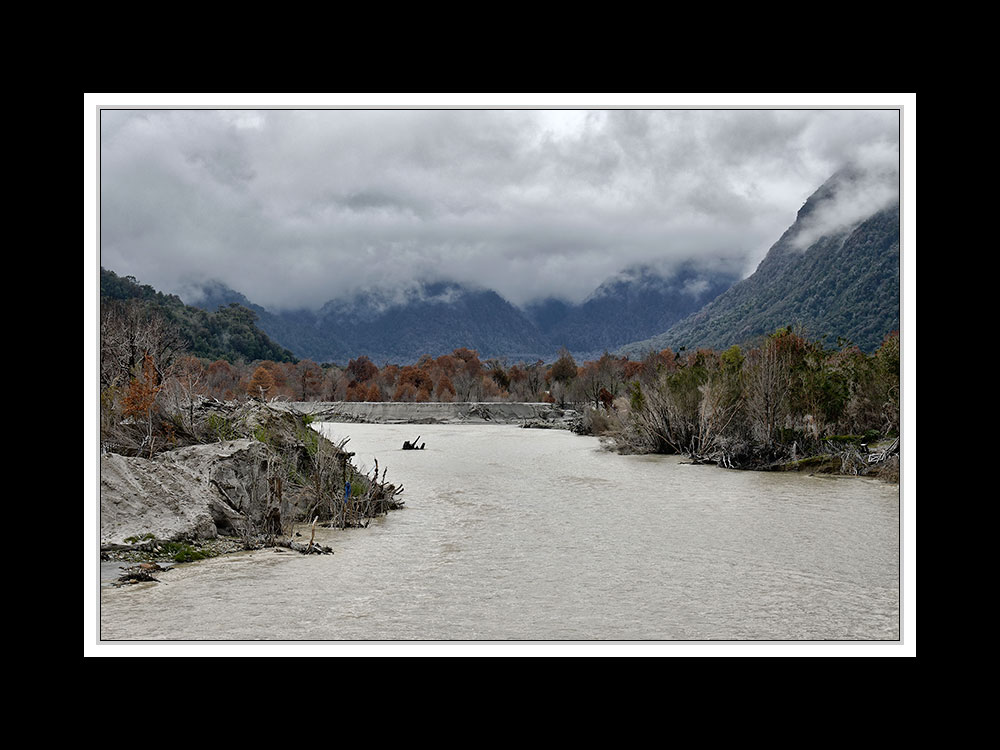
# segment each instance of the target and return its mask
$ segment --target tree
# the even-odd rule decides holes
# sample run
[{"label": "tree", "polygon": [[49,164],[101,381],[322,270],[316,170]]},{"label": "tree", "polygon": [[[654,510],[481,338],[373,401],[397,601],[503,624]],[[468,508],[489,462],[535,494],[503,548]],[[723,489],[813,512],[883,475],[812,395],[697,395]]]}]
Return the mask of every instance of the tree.
[{"label": "tree", "polygon": [[146,435],[143,444],[149,446],[150,456],[153,451],[152,439],[153,427],[153,412],[157,395],[161,388],[151,354],[147,353],[143,356],[141,374],[131,379],[123,399],[123,416],[127,418],[144,420],[146,425]]},{"label": "tree", "polygon": [[504,391],[509,390],[511,380],[505,369],[504,365],[499,359],[489,359],[487,363],[489,375],[498,388]]},{"label": "tree", "polygon": [[787,413],[787,398],[791,385],[791,358],[789,348],[783,345],[780,337],[769,337],[761,347],[751,350],[746,357],[745,368],[746,407],[757,440],[768,448],[774,443],[777,430]]},{"label": "tree", "polygon": [[136,300],[122,301],[104,300],[101,306],[101,320],[100,343],[101,347],[100,372],[102,386],[107,387],[128,383],[144,365],[144,359],[148,354],[152,359],[152,365],[161,381],[165,371],[176,357],[184,350],[184,343],[177,327],[169,322],[158,309],[144,305]]},{"label": "tree", "polygon": [[259,365],[253,374],[247,386],[247,390],[250,395],[255,397],[259,397],[261,401],[266,400],[267,396],[274,388],[275,383],[272,374],[265,365]]},{"label": "tree", "polygon": [[549,370],[549,375],[550,379],[566,384],[571,381],[577,376],[578,370],[575,360],[567,349],[562,348],[559,353],[559,357]]},{"label": "tree", "polygon": [[349,378],[356,383],[365,383],[375,377],[378,373],[378,368],[366,355],[362,355],[355,359],[350,360],[346,371]]},{"label": "tree", "polygon": [[322,388],[324,377],[322,369],[313,360],[305,359],[300,361],[295,365],[294,372],[297,394],[300,401],[307,401],[319,394]]},{"label": "tree", "polygon": [[437,383],[436,394],[439,401],[446,402],[450,402],[454,400],[456,394],[456,390],[450,378],[449,378],[447,374],[441,376]]},{"label": "tree", "polygon": [[194,407],[199,397],[204,394],[208,378],[206,371],[200,360],[192,356],[187,356],[179,359],[171,366],[166,383],[166,387],[174,403],[174,408],[186,416],[187,428],[193,430],[194,426]]},{"label": "tree", "polygon": [[[594,408],[598,408],[601,403],[601,391],[605,389],[601,371],[597,362],[587,362],[580,367],[575,381],[577,393],[585,400],[593,403]],[[562,378],[556,378],[557,381],[566,380]]]},{"label": "tree", "polygon": [[232,398],[239,384],[239,377],[231,364],[222,358],[212,363],[207,370],[207,385],[209,394],[216,398],[227,400]]}]

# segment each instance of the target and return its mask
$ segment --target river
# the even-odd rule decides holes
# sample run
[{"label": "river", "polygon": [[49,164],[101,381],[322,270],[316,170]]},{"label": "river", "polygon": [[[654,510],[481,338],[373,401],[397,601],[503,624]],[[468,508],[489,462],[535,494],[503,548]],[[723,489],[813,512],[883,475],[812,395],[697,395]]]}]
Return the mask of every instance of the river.
[{"label": "river", "polygon": [[[404,484],[406,507],[374,521],[368,529],[317,531],[317,541],[334,547],[334,556],[302,556],[284,549],[268,549],[182,565],[161,575],[161,582],[100,590],[99,615],[101,641],[574,641],[677,642],[894,641],[900,638],[900,516],[898,487],[866,479],[733,471],[687,464],[676,456],[620,456],[602,450],[598,440],[559,430],[527,430],[508,425],[387,425],[326,423],[317,427],[334,440],[349,436],[358,465],[388,467],[388,481]],[[420,434],[425,451],[401,451],[402,442]]]}]

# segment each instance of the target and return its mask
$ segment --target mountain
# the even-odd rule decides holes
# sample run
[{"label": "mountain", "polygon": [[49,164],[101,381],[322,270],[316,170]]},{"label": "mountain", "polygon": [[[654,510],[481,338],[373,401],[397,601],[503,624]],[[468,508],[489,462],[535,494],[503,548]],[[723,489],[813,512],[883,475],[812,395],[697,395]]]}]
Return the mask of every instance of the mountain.
[{"label": "mountain", "polygon": [[352,300],[327,303],[317,314],[316,329],[335,333],[337,338],[324,351],[316,350],[322,359],[344,360],[366,354],[375,361],[415,361],[424,354],[439,356],[463,347],[478,351],[482,358],[507,357],[514,359],[534,359],[548,352],[549,345],[522,312],[494,291],[486,289],[474,289],[450,282],[424,283],[401,294],[368,293],[357,296]]},{"label": "mountain", "polygon": [[[525,314],[492,290],[472,288],[449,282],[419,283],[407,289],[394,291],[374,290],[359,293],[349,299],[329,301],[317,311],[301,310],[273,312],[248,302],[244,303],[257,314],[261,328],[301,357],[320,362],[346,362],[363,354],[377,362],[412,362],[427,354],[435,357],[465,347],[478,351],[482,358],[499,357],[528,360],[547,356],[552,348]],[[202,307],[244,300],[244,296],[217,282],[210,282],[195,294],[196,304]]]},{"label": "mountain", "polygon": [[629,268],[604,283],[578,306],[556,299],[547,299],[521,310],[492,290],[471,288],[451,282],[420,283],[403,290],[372,290],[359,293],[349,299],[328,301],[319,311],[301,310],[273,312],[251,302],[245,296],[215,280],[192,290],[192,304],[207,310],[234,303],[253,311],[262,330],[302,358],[342,364],[363,354],[377,362],[413,362],[423,355],[440,356],[463,346],[478,351],[482,358],[503,357],[514,360],[552,359],[563,346],[579,358],[593,358],[624,343],[662,331],[727,288],[737,279],[734,275],[704,270],[688,263],[665,277],[647,266]]},{"label": "mountain", "polygon": [[634,357],[655,350],[704,347],[723,349],[735,344],[746,346],[761,336],[787,326],[799,327],[808,339],[826,339],[831,345],[840,338],[850,340],[865,352],[875,351],[888,333],[899,328],[900,280],[899,217],[898,193],[876,188],[887,183],[850,167],[835,174],[804,203],[792,225],[770,249],[753,274],[661,334],[623,346],[618,352]]},{"label": "mountain", "polygon": [[117,305],[136,306],[146,315],[157,314],[175,326],[186,347],[187,353],[201,358],[251,361],[268,359],[280,362],[295,362],[295,356],[288,350],[272,341],[256,324],[257,314],[246,306],[227,302],[213,311],[185,305],[179,297],[162,293],[130,276],[120,277],[112,271],[100,268],[100,294],[102,309],[109,309]]},{"label": "mountain", "polygon": [[739,280],[738,274],[726,271],[703,269],[689,261],[668,275],[661,274],[647,265],[630,267],[602,284],[579,305],[572,305],[556,300],[545,300],[526,309],[529,316],[552,343],[591,358],[640,338],[650,337],[669,328],[678,321],[701,308]]}]

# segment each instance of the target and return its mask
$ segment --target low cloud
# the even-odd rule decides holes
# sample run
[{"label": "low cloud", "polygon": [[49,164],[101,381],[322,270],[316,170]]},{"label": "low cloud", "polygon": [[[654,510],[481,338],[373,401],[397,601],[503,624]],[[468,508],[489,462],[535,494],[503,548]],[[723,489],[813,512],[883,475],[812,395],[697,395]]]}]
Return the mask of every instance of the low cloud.
[{"label": "low cloud", "polygon": [[[898,153],[898,117],[895,111],[695,110],[532,111],[526,110],[103,110],[101,117],[101,265],[171,293],[215,278],[270,309],[317,307],[363,290],[414,288],[417,283],[446,280],[493,288],[517,305],[550,296],[578,302],[621,269],[643,264],[668,268],[689,260],[751,270],[792,222],[803,201],[837,169],[852,160],[876,165]],[[842,205],[842,222],[882,196],[873,193],[857,206]]]},{"label": "low cloud", "polygon": [[831,195],[818,202],[814,210],[800,222],[801,226],[791,240],[791,246],[799,250],[805,250],[822,237],[833,236],[848,232],[873,214],[898,203],[900,194],[900,174],[898,164],[898,155],[888,151],[877,151],[872,149],[871,155],[863,161],[849,163],[835,178]]}]

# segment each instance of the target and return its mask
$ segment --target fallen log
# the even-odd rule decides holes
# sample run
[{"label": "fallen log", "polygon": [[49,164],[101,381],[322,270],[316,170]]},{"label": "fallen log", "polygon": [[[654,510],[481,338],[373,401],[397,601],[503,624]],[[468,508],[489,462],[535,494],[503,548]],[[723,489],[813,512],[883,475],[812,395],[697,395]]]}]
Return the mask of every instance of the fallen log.
[{"label": "fallen log", "polygon": [[332,548],[312,542],[308,544],[303,544],[290,540],[278,540],[273,543],[277,546],[288,548],[301,554],[334,554]]},{"label": "fallen log", "polygon": [[116,587],[143,582],[162,582],[153,576],[153,571],[164,571],[169,569],[153,564],[142,564],[123,568],[123,574],[113,583]]}]

